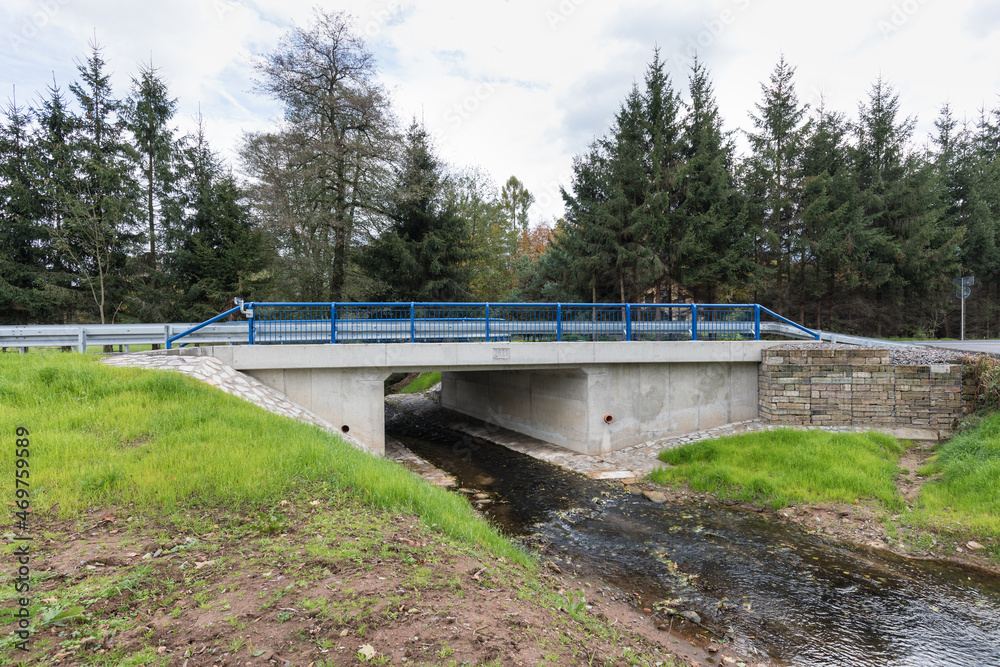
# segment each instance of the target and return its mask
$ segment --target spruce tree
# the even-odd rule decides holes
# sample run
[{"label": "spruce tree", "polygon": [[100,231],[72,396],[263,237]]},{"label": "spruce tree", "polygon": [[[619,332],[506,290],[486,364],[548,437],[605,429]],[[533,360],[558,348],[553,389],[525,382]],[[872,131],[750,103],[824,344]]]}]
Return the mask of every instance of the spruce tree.
[{"label": "spruce tree", "polygon": [[867,225],[882,232],[887,241],[873,258],[877,264],[884,264],[890,269],[887,280],[871,295],[875,305],[876,333],[931,334],[942,321],[951,290],[951,279],[959,268],[957,258],[962,230],[942,221],[936,169],[926,157],[910,149],[909,144],[916,121],[911,117],[899,119],[899,100],[891,85],[878,78],[870,90],[867,103],[860,105],[858,121],[855,126],[854,170],[857,177]]},{"label": "spruce tree", "polygon": [[679,199],[674,216],[682,221],[678,226],[677,252],[679,269],[677,276],[687,291],[700,303],[715,303],[720,296],[740,289],[754,270],[752,259],[752,242],[733,177],[733,145],[722,129],[722,122],[708,73],[704,65],[696,60],[689,79],[690,102],[683,125],[683,161],[679,176]]},{"label": "spruce tree", "polygon": [[141,65],[137,77],[132,77],[132,86],[124,114],[140,161],[141,185],[143,193],[142,215],[146,222],[146,231],[149,249],[148,260],[150,269],[155,271],[158,263],[157,252],[158,226],[162,228],[162,214],[166,199],[171,196],[175,174],[174,163],[177,146],[170,122],[176,112],[178,100],[170,97],[167,86],[151,63]]},{"label": "spruce tree", "polygon": [[365,251],[362,262],[369,274],[384,285],[383,298],[408,301],[452,301],[469,299],[469,264],[471,257],[469,233],[466,223],[446,201],[441,167],[434,153],[426,128],[414,121],[407,132],[402,160],[395,173],[395,187],[389,214],[390,224]]},{"label": "spruce tree", "polygon": [[797,250],[796,243],[801,231],[801,194],[802,190],[801,157],[805,137],[808,131],[807,105],[800,104],[793,81],[795,70],[782,56],[772,72],[767,84],[761,84],[762,100],[756,104],[757,115],[750,114],[754,130],[746,134],[752,150],[746,165],[745,180],[749,221],[757,237],[757,259],[764,275],[772,281],[776,308],[780,312],[787,301],[792,259]]},{"label": "spruce tree", "polygon": [[48,235],[42,223],[43,213],[42,200],[37,188],[37,178],[34,168],[35,147],[31,137],[28,111],[18,105],[14,99],[3,112],[7,122],[0,124],[0,322],[7,324],[23,324],[52,316],[51,303],[46,294],[46,250]]},{"label": "spruce tree", "polygon": [[78,279],[93,303],[101,324],[116,319],[125,304],[132,277],[127,270],[127,262],[131,252],[142,237],[137,221],[138,187],[133,175],[136,164],[136,154],[126,139],[121,119],[122,103],[114,96],[100,45],[91,42],[91,53],[85,62],[77,63],[80,80],[69,87],[82,111],[73,121],[74,132],[71,138],[72,161],[77,167],[76,177],[65,192],[57,193],[56,205],[63,208],[61,227],[54,232],[54,239],[69,269]]}]

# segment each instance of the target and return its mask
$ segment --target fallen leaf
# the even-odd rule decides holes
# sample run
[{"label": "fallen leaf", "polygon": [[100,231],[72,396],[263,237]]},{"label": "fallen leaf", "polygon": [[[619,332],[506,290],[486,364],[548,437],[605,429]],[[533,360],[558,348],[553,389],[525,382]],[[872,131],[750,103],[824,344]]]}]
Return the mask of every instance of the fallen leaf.
[{"label": "fallen leaf", "polygon": [[370,645],[367,644],[362,646],[358,650],[358,654],[362,656],[366,661],[371,660],[377,655],[376,650]]},{"label": "fallen leaf", "polygon": [[195,567],[196,569],[200,569],[206,566],[214,565],[216,561],[214,560],[211,560],[207,561],[199,562],[195,561]]}]

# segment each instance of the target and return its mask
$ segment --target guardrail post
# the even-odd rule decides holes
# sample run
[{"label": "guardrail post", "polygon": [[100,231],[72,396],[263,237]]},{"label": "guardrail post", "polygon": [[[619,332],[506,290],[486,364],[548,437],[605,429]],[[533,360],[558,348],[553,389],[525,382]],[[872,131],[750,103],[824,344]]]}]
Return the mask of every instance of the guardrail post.
[{"label": "guardrail post", "polygon": [[632,341],[631,322],[631,304],[626,304],[625,311],[625,337],[626,341]]},{"label": "guardrail post", "polygon": [[251,345],[255,344],[255,321],[252,309],[248,314],[248,343]]},{"label": "guardrail post", "polygon": [[561,342],[562,326],[562,304],[557,302],[556,309],[557,320],[556,324],[557,342]]},{"label": "guardrail post", "polygon": [[85,327],[80,327],[78,334],[78,351],[81,353],[86,353],[87,349],[87,336]]},{"label": "guardrail post", "polygon": [[759,341],[761,337],[760,324],[760,304],[754,304],[754,315],[755,319],[754,324],[754,339]]},{"label": "guardrail post", "polygon": [[691,304],[691,340],[696,341],[698,337],[697,320],[697,314],[698,310],[696,304]]},{"label": "guardrail post", "polygon": [[410,343],[415,342],[415,306],[414,302],[410,302],[410,318],[411,330]]},{"label": "guardrail post", "polygon": [[489,303],[485,303],[485,325],[486,341],[490,343],[490,307]]},{"label": "guardrail post", "polygon": [[331,327],[331,344],[337,344],[336,325],[336,302],[331,303],[331,313],[330,317]]}]

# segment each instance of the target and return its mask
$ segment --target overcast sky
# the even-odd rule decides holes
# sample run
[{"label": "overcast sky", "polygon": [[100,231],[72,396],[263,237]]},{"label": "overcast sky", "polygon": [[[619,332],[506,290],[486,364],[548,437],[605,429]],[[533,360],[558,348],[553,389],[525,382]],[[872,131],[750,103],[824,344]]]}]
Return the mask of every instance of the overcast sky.
[{"label": "overcast sky", "polygon": [[[325,1],[324,8],[351,12],[378,61],[383,81],[392,92],[398,115],[405,122],[414,115],[423,120],[436,139],[440,155],[454,166],[480,165],[500,184],[513,174],[524,181],[537,198],[534,220],[560,215],[559,184],[568,185],[572,158],[605,132],[633,81],[640,82],[655,45],[659,45],[676,87],[685,91],[691,56],[696,51],[710,69],[727,129],[745,129],[761,88],[781,54],[795,67],[799,100],[815,105],[822,93],[828,107],[853,114],[878,75],[896,87],[904,113],[918,116],[917,142],[924,143],[942,104],[948,101],[959,116],[975,117],[981,107],[1000,107],[1000,3],[983,0],[714,0],[707,2],[572,0],[378,0]],[[66,90],[96,33],[120,95],[124,95],[139,62],[151,59],[180,103],[177,125],[188,131],[200,104],[213,146],[232,160],[242,132],[268,128],[281,113],[276,103],[252,94],[251,56],[269,52],[292,24],[308,25],[315,0],[99,0],[4,0],[0,9],[0,101],[16,88],[18,101],[32,101],[53,78]]]}]

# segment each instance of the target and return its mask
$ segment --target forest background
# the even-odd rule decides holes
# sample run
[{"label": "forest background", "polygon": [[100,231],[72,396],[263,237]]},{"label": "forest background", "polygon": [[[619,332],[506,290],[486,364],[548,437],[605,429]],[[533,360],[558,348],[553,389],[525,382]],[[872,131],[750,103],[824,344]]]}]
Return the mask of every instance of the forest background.
[{"label": "forest background", "polygon": [[478,166],[444,164],[420,118],[400,119],[368,48],[348,15],[317,10],[311,24],[289,31],[276,50],[255,59],[255,91],[280,102],[284,116],[271,130],[243,135],[237,164],[226,164],[209,144],[204,129],[179,137],[174,120],[180,104],[151,62],[139,66],[127,91],[115,91],[99,44],[77,62],[78,78],[65,89],[54,80],[27,102],[12,97],[0,114],[0,324],[200,321],[231,307],[233,299],[299,301],[415,301],[757,302],[809,326],[842,332],[884,336],[955,336],[959,329],[955,277],[976,276],[965,325],[970,336],[997,337],[1000,290],[1000,108],[983,108],[969,121],[942,103],[933,137],[914,137],[915,117],[905,114],[892,83],[878,78],[852,113],[803,103],[795,91],[795,67],[781,57],[752,105],[750,126],[736,133],[724,131],[709,70],[696,60],[684,82],[671,81],[657,49],[604,135],[574,159],[572,181],[563,187],[564,215],[530,225],[533,196],[514,175],[500,185]]}]

